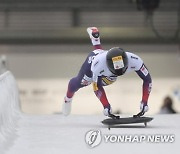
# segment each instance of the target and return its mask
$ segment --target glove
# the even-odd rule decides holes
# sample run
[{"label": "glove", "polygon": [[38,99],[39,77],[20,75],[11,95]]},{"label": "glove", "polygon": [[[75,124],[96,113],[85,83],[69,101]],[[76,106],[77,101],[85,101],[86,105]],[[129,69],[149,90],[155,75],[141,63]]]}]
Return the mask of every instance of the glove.
[{"label": "glove", "polygon": [[140,111],[145,113],[146,112],[150,109],[149,108],[147,104],[148,103],[145,103],[141,102],[140,107]]},{"label": "glove", "polygon": [[132,116],[135,117],[140,117],[144,115],[146,111],[147,112],[149,109],[149,108],[147,104],[148,103],[145,103],[141,102],[140,107],[140,112],[137,114]]},{"label": "glove", "polygon": [[110,106],[106,108],[104,108],[103,112],[105,116],[108,116],[113,113],[112,112],[111,106]]},{"label": "glove", "polygon": [[104,115],[109,117],[113,119],[119,119],[120,117],[121,116],[117,116],[113,114],[112,115],[112,110],[110,105],[108,108],[104,108],[104,112],[103,110]]}]

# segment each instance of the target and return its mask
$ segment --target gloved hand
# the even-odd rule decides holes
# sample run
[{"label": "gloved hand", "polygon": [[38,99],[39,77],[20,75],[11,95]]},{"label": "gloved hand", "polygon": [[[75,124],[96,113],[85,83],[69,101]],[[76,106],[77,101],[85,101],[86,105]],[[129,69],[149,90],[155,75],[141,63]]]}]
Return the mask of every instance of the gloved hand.
[{"label": "gloved hand", "polygon": [[104,115],[109,117],[113,119],[119,119],[120,117],[121,116],[117,116],[113,114],[112,115],[112,111],[111,106],[110,106],[106,108],[105,107],[103,112],[104,114]]},{"label": "gloved hand", "polygon": [[145,103],[141,102],[140,107],[140,111],[145,113],[146,112],[150,109],[149,108],[147,104],[148,103]]},{"label": "gloved hand", "polygon": [[147,112],[149,109],[149,108],[147,104],[148,103],[145,103],[141,102],[140,107],[140,112],[136,115],[132,116],[135,117],[140,117],[144,115],[146,111]]},{"label": "gloved hand", "polygon": [[108,116],[113,113],[112,112],[111,106],[110,106],[106,108],[104,108],[103,112],[105,116]]}]

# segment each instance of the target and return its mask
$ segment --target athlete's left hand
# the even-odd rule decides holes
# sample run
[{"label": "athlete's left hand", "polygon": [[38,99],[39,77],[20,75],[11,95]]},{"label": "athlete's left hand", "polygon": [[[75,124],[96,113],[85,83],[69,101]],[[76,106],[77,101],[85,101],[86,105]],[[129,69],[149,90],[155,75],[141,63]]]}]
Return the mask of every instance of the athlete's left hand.
[{"label": "athlete's left hand", "polygon": [[109,107],[104,108],[103,112],[105,116],[108,116],[113,113],[112,112],[111,106],[107,106]]},{"label": "athlete's left hand", "polygon": [[140,111],[145,113],[146,112],[150,109],[149,108],[147,104],[148,103],[145,103],[141,102],[140,107]]},{"label": "athlete's left hand", "polygon": [[135,117],[140,117],[144,115],[146,111],[147,112],[149,109],[149,108],[147,104],[148,103],[145,103],[141,102],[140,107],[140,112],[136,115],[132,116]]}]

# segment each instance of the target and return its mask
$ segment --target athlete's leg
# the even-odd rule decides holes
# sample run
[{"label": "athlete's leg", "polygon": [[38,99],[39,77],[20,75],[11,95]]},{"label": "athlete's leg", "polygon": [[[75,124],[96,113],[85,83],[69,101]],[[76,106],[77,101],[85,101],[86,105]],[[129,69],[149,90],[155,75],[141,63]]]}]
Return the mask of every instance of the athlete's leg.
[{"label": "athlete's leg", "polygon": [[64,99],[63,107],[63,111],[62,109],[64,115],[69,115],[71,111],[71,105],[72,99],[75,93],[81,88],[87,86],[91,83],[91,78],[90,78],[83,73],[84,68],[83,66],[78,75],[78,76],[73,78],[69,81],[68,88],[66,95]]},{"label": "athlete's leg", "polygon": [[84,73],[84,76],[81,72],[81,70],[79,74],[77,77],[72,78],[69,82],[67,91],[66,96],[68,98],[72,98],[74,96],[75,92],[76,92],[81,88],[89,85],[90,83],[91,85],[91,78],[87,77]]},{"label": "athlete's leg", "polygon": [[72,98],[73,97],[75,92],[79,90],[82,86],[80,82],[82,82],[78,80],[81,80],[77,77],[75,77],[73,78],[69,81],[68,88],[66,95],[68,98]]},{"label": "athlete's leg", "polygon": [[[68,88],[66,95],[64,99],[63,108],[63,113],[64,115],[68,115],[70,113],[71,109],[71,105],[72,99],[75,93],[76,92],[81,88],[90,84],[91,82],[91,78],[90,76],[92,75],[90,69],[90,64],[88,62],[88,58],[87,58],[84,64],[83,64],[79,73],[78,76],[73,78],[69,81]],[[88,33],[92,43],[95,49],[102,49],[100,41],[100,37],[98,29],[95,27],[90,27],[86,29]],[[91,52],[90,54],[92,54]]]}]

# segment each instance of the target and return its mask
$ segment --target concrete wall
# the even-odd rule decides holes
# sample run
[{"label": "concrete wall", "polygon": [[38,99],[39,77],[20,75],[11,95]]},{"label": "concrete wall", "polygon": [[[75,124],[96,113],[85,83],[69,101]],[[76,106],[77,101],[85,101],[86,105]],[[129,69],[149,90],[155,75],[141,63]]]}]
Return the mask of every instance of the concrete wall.
[{"label": "concrete wall", "polygon": [[[69,78],[75,76],[78,72],[82,63],[83,63],[87,55],[92,49],[91,45],[23,45],[25,46],[19,45],[0,45],[0,54],[4,54],[7,56],[9,68],[15,75],[18,78],[33,78],[37,79],[38,78]],[[178,45],[146,45],[113,44],[109,45],[105,45],[104,48],[108,49],[114,46],[120,46],[126,50],[131,51],[137,54],[142,58],[149,69],[153,77],[161,77],[165,78],[170,77],[180,77],[180,68],[179,70],[180,62],[180,53]],[[131,77],[131,75],[127,75],[127,77]]]}]

